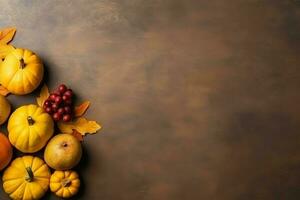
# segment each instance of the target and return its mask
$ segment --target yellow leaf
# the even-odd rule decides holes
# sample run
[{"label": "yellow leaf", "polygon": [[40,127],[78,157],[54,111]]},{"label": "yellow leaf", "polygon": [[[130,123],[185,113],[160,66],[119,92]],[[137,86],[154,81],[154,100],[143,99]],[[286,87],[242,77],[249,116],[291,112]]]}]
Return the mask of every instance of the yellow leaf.
[{"label": "yellow leaf", "polygon": [[79,117],[81,116],[86,112],[90,105],[90,102],[88,101],[84,101],[83,103],[75,107],[74,111],[75,117]]},{"label": "yellow leaf", "polygon": [[49,96],[49,92],[48,88],[46,84],[45,83],[41,89],[40,94],[40,96],[36,98],[37,102],[37,104],[41,107],[43,107],[43,105],[46,100]]},{"label": "yellow leaf", "polygon": [[7,44],[11,41],[12,41],[13,38],[16,32],[16,28],[6,28],[1,30],[0,31],[0,44]]},{"label": "yellow leaf", "polygon": [[79,118],[78,117],[75,121],[69,122],[60,122],[58,123],[58,127],[62,133],[72,134],[74,129],[80,133],[84,136],[86,134],[93,134],[97,132],[97,131],[101,129],[101,126],[95,121],[89,121],[86,119],[82,117]]},{"label": "yellow leaf", "polygon": [[7,55],[12,51],[15,49],[12,45],[1,45],[0,43],[0,58],[1,60],[5,58],[6,56]]},{"label": "yellow leaf", "polygon": [[4,86],[0,85],[0,95],[6,96],[10,93]]}]

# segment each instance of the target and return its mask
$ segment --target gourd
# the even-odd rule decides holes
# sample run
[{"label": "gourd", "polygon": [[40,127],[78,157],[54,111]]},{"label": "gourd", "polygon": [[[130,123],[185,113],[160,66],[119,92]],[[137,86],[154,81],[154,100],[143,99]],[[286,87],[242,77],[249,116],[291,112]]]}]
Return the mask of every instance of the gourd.
[{"label": "gourd", "polygon": [[0,84],[9,90],[12,94],[23,95],[30,93],[38,87],[43,78],[44,68],[41,60],[36,54],[29,50],[17,48],[8,54],[0,65]]},{"label": "gourd", "polygon": [[0,125],[2,125],[7,119],[8,118],[11,111],[11,106],[9,102],[4,96],[0,95]]},{"label": "gourd", "polygon": [[30,104],[32,105],[27,105],[20,107],[13,112],[9,119],[8,124],[9,139],[12,145],[16,147],[19,150],[25,153],[32,153],[38,151],[44,147],[53,134],[54,130],[54,124],[51,116],[47,113],[40,107],[36,105]]},{"label": "gourd", "polygon": [[36,200],[41,198],[45,194],[49,187],[49,182],[51,174],[49,169],[43,160],[37,157],[29,156],[24,156],[15,159],[7,169],[5,170],[2,178],[4,191],[9,195],[11,199],[16,200]]},{"label": "gourd", "polygon": [[51,175],[50,182],[50,190],[56,194],[58,196],[64,198],[68,198],[75,195],[78,191],[80,186],[80,180],[78,175],[76,171],[70,170],[66,170],[68,171],[56,171]]}]

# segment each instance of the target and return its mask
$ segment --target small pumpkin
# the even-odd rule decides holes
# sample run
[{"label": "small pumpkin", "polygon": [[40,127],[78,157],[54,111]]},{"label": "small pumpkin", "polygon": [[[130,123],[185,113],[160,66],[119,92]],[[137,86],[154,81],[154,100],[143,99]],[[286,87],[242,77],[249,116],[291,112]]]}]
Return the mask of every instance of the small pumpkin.
[{"label": "small pumpkin", "polygon": [[0,112],[1,110],[0,115],[0,125],[2,125],[7,119],[8,118],[11,111],[11,107],[9,102],[4,96],[0,95]]},{"label": "small pumpkin", "polygon": [[27,105],[20,107],[14,111],[9,119],[8,124],[9,139],[12,145],[16,147],[19,150],[25,153],[32,153],[38,151],[44,147],[53,134],[54,130],[54,124],[52,119],[50,115],[44,111],[44,109],[36,105],[30,104],[32,105]]},{"label": "small pumpkin", "polygon": [[19,95],[24,95],[30,93],[38,87],[43,78],[44,68],[41,60],[36,54],[29,50],[17,48],[8,54],[5,58],[0,66],[0,84],[7,88],[11,93]]},{"label": "small pumpkin", "polygon": [[11,199],[18,200],[36,200],[41,198],[45,194],[49,187],[49,182],[51,174],[49,169],[43,160],[37,157],[29,156],[24,156],[15,159],[11,164],[4,172],[2,179],[3,179],[3,187],[5,192],[9,195]]},{"label": "small pumpkin", "polygon": [[13,154],[12,147],[7,137],[2,133],[0,133],[0,170],[1,170],[7,166],[11,160]]},{"label": "small pumpkin", "polygon": [[78,192],[80,185],[80,180],[78,175],[76,171],[70,170],[66,170],[68,171],[56,171],[51,175],[50,182],[50,190],[56,194],[58,196],[64,198],[68,198],[73,196]]}]

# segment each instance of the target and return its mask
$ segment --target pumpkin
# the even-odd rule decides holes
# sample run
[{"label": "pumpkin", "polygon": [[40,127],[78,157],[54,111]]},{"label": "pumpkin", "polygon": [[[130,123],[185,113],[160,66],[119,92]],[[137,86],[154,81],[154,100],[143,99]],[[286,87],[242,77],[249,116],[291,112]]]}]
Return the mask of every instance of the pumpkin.
[{"label": "pumpkin", "polygon": [[9,90],[12,94],[22,95],[30,93],[38,87],[43,78],[44,70],[43,64],[38,56],[30,50],[17,48],[8,54],[5,58],[0,66],[0,84]]},{"label": "pumpkin", "polygon": [[56,171],[51,175],[50,182],[50,190],[56,194],[58,196],[64,198],[68,198],[73,196],[78,192],[80,185],[80,180],[78,175],[76,171],[70,170],[66,171]]},{"label": "pumpkin", "polygon": [[32,153],[38,151],[44,147],[53,134],[54,130],[54,124],[52,119],[50,115],[44,111],[44,109],[36,105],[30,104],[32,105],[27,105],[20,107],[14,111],[9,119],[8,124],[9,139],[12,145],[16,147],[19,150],[25,153]]},{"label": "pumpkin", "polygon": [[11,199],[18,200],[36,200],[41,198],[45,194],[48,189],[49,185],[49,180],[51,175],[50,171],[48,167],[43,160],[37,157],[29,156],[20,157],[15,159],[7,169],[5,170],[2,178],[4,191],[9,195]]},{"label": "pumpkin", "polygon": [[0,133],[0,170],[1,170],[6,167],[9,163],[12,157],[13,153],[11,145],[9,141],[6,136],[2,133]]},{"label": "pumpkin", "polygon": [[8,118],[11,111],[11,107],[9,102],[8,101],[4,96],[0,95],[0,112],[1,110],[0,115],[0,125],[4,123],[7,119]]}]

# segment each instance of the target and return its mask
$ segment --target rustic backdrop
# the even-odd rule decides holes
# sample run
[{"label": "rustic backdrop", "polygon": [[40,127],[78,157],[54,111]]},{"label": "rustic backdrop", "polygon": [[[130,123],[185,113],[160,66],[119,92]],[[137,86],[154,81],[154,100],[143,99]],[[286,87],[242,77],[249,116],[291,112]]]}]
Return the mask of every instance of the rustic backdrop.
[{"label": "rustic backdrop", "polygon": [[[296,0],[102,0],[47,0],[43,1],[25,0],[1,0],[0,27],[16,26],[18,31],[13,44],[18,47],[30,48],[42,57],[47,70],[46,82],[51,89],[62,82],[73,88],[80,100],[88,99],[93,103],[86,117],[99,121],[105,127],[97,134],[84,139],[85,154],[79,168],[83,183],[82,191],[73,199],[88,200],[218,200],[295,200],[300,198],[300,53],[300,1]],[[25,97],[8,96],[14,107],[34,101],[37,93]],[[8,199],[1,188],[0,200]],[[58,199],[49,193],[45,199],[51,200]]]}]

